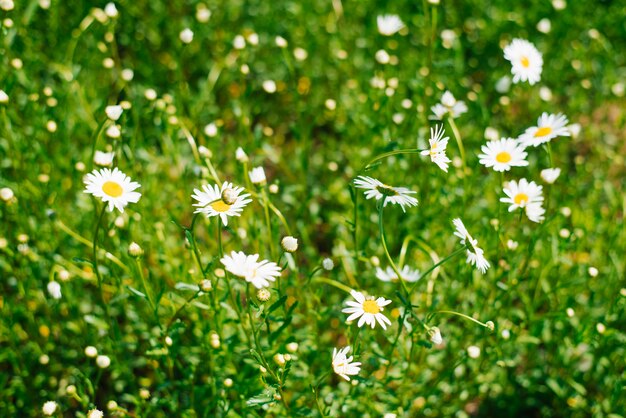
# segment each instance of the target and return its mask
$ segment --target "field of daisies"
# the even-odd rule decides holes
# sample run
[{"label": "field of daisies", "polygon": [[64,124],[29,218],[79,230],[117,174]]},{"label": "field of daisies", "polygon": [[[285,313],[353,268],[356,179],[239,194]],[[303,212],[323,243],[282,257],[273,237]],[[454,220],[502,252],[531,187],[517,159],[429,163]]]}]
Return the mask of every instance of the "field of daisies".
[{"label": "field of daisies", "polygon": [[0,0],[0,416],[5,417],[579,417],[626,418],[626,190],[626,6],[619,0],[578,1],[438,0],[379,2],[367,0],[236,0],[116,1]]}]

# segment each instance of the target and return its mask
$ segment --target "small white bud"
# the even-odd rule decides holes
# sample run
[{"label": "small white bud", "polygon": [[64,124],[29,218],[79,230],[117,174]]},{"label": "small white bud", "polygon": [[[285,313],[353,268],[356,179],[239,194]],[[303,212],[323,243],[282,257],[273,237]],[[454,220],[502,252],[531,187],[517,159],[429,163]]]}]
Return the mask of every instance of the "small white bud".
[{"label": "small white bud", "polygon": [[62,296],[61,291],[61,287],[59,283],[55,281],[51,281],[47,284],[47,288],[48,292],[52,298],[57,299],[61,299]]},{"label": "small white bud", "polygon": [[134,72],[132,69],[126,68],[121,71],[121,78],[125,81],[129,82],[130,81],[134,78]]},{"label": "small white bud", "polygon": [[200,286],[201,290],[205,292],[208,292],[212,290],[212,284],[210,280],[206,279],[205,279],[201,281]]},{"label": "small white bud", "polygon": [[14,193],[11,188],[6,187],[1,189],[0,190],[0,199],[1,199],[6,202],[7,202],[13,199],[14,195]]},{"label": "small white bud", "polygon": [[108,152],[96,151],[94,155],[94,163],[99,166],[104,167],[110,167],[112,164],[114,157],[115,153],[113,152]]},{"label": "small white bud", "polygon": [[263,289],[259,289],[257,293],[257,299],[260,301],[264,302],[268,301],[271,297],[271,293],[268,289],[262,288]]},{"label": "small white bud", "polygon": [[84,352],[87,357],[92,358],[96,357],[98,355],[98,351],[96,347],[92,346],[87,346],[86,348],[85,346]]},{"label": "small white bud", "polygon": [[234,204],[237,200],[238,194],[235,190],[230,188],[225,188],[227,189],[224,189],[221,195],[221,199],[225,204],[230,205]]},{"label": "small white bud", "polygon": [[203,5],[200,6],[202,7],[198,7],[196,11],[196,18],[200,23],[204,23],[208,22],[212,14],[210,10]]},{"label": "small white bud", "polygon": [[493,321],[487,321],[486,324],[487,328],[492,332],[494,331],[495,327],[495,325]]},{"label": "small white bud", "polygon": [[194,34],[192,30],[188,28],[186,28],[180,32],[179,37],[182,42],[186,44],[190,44],[193,40]]},{"label": "small white bud", "polygon": [[104,368],[108,368],[110,365],[111,361],[109,357],[104,355],[99,355],[98,357],[97,355],[96,362],[97,366],[104,369]]},{"label": "small white bud", "polygon": [[235,154],[237,161],[239,161],[241,163],[247,162],[249,160],[247,155],[244,150],[240,147],[239,146],[236,150],[236,154]]},{"label": "small white bud", "polygon": [[224,383],[225,388],[226,387],[232,387],[233,383],[234,383],[232,379],[230,378],[226,378],[223,383]]},{"label": "small white bud", "polygon": [[198,151],[201,156],[205,158],[212,158],[212,153],[209,149],[202,145],[198,147]]},{"label": "small white bud", "polygon": [[249,173],[249,177],[251,182],[256,185],[261,185],[266,184],[266,180],[267,181],[263,167],[254,167]]},{"label": "small white bud", "polygon": [[207,136],[211,137],[215,137],[217,135],[218,131],[217,127],[215,123],[209,123],[211,124],[207,124],[204,128],[204,132]]},{"label": "small white bud", "polygon": [[116,18],[118,15],[118,11],[114,3],[111,2],[107,4],[106,5],[104,9],[105,14],[110,18]]},{"label": "small white bud", "polygon": [[152,101],[156,99],[157,97],[157,92],[153,89],[149,88],[151,89],[146,89],[144,93],[144,97],[148,100]]},{"label": "small white bud", "polygon": [[329,271],[333,269],[334,267],[334,263],[332,259],[330,258],[324,258],[322,262],[322,266],[325,270]]},{"label": "small white bud", "polygon": [[479,357],[481,353],[481,351],[479,347],[475,346],[469,346],[467,349],[467,350],[469,357],[475,359]]},{"label": "small white bud", "polygon": [[5,91],[4,90],[0,90],[0,104],[7,104],[9,101],[9,97]]},{"label": "small white bud", "polygon": [[298,351],[298,343],[294,342],[287,344],[287,351],[288,351],[293,354],[294,353],[297,351]]},{"label": "small white bud", "polygon": [[168,347],[173,345],[173,341],[171,337],[170,336],[166,336],[165,339],[165,343]]},{"label": "small white bud", "polygon": [[241,35],[236,35],[233,41],[233,45],[235,49],[240,49],[238,50],[244,49],[246,45],[245,38]]},{"label": "small white bud", "polygon": [[284,355],[280,353],[277,353],[273,358],[276,364],[280,366],[284,366],[286,362]]},{"label": "small white bud", "polygon": [[54,121],[51,120],[47,122],[46,127],[46,128],[49,132],[53,133],[57,131],[57,123]]},{"label": "small white bud", "polygon": [[93,409],[89,411],[87,415],[87,418],[103,418],[104,415],[103,412],[97,409]]},{"label": "small white bud", "polygon": [[42,411],[44,415],[48,416],[52,416],[55,412],[57,408],[57,403],[54,401],[48,401],[46,402],[45,402],[42,408]]},{"label": "small white bud", "polygon": [[141,388],[139,391],[139,397],[145,400],[150,398],[150,392],[149,390],[145,388]]},{"label": "small white bud", "polygon": [[280,48],[284,48],[287,47],[288,43],[286,39],[280,36],[275,37],[275,41],[276,45]]},{"label": "small white bud", "polygon": [[293,52],[294,56],[298,61],[302,61],[306,60],[308,56],[308,52],[304,49],[299,47],[297,48],[295,48]]},{"label": "small white bud", "polygon": [[599,273],[598,269],[597,268],[592,266],[588,268],[588,274],[592,277],[596,277]]},{"label": "small white bud", "polygon": [[129,256],[134,257],[141,257],[144,253],[143,249],[137,244],[137,243],[133,242],[129,245],[128,250],[128,252]]},{"label": "small white bud", "polygon": [[443,343],[443,339],[440,331],[438,327],[433,327],[428,330],[428,334],[430,338],[431,342],[432,342],[436,345],[439,345]]},{"label": "small white bud", "polygon": [[281,245],[283,249],[287,252],[293,253],[293,252],[297,251],[298,247],[298,240],[295,238],[291,236],[285,236],[281,241]]},{"label": "small white bud", "polygon": [[264,80],[262,84],[263,89],[268,93],[271,94],[275,93],[277,89],[276,83],[272,80]]},{"label": "small white bud", "polygon": [[120,138],[121,134],[121,131],[119,126],[114,124],[108,127],[105,133],[109,138],[116,139]]}]

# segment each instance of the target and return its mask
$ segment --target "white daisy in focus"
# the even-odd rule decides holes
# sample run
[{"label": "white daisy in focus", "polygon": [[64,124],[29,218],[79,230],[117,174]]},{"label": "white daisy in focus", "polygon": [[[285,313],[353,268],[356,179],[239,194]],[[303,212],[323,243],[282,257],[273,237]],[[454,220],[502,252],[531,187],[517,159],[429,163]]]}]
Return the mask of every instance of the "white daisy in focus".
[{"label": "white daisy in focus", "polygon": [[276,263],[265,260],[258,262],[259,254],[247,255],[240,251],[238,252],[232,251],[230,255],[226,255],[219,261],[225,266],[226,270],[239,277],[243,278],[248,282],[252,283],[257,289],[260,289],[269,286],[275,279],[281,275],[281,269]]},{"label": "white daisy in focus", "polygon": [[378,30],[381,34],[386,36],[390,36],[396,33],[406,26],[397,15],[382,15],[377,17],[377,24]]},{"label": "white daisy in focus", "polygon": [[[377,266],[376,273],[376,277],[380,280],[386,282],[394,282],[398,280],[398,276],[391,266],[389,266],[384,270]],[[406,265],[400,270],[401,277],[404,281],[409,282],[415,282],[419,280],[420,274],[418,270],[413,269]]]},{"label": "white daisy in focus", "polygon": [[247,193],[241,194],[244,190],[243,187],[236,187],[232,184],[228,182],[224,182],[220,188],[218,185],[202,185],[202,191],[194,188],[194,193],[191,197],[199,202],[192,205],[199,208],[193,213],[203,213],[208,217],[220,216],[223,224],[228,225],[228,216],[240,216],[243,209],[246,205],[252,201]]},{"label": "white daisy in focus", "polygon": [[360,292],[351,289],[351,295],[357,301],[347,301],[346,304],[350,307],[342,309],[342,312],[351,314],[346,321],[348,322],[360,318],[357,324],[359,328],[366,324],[374,328],[377,321],[383,329],[386,329],[386,324],[392,325],[391,324],[390,320],[381,313],[384,309],[385,306],[392,302],[382,297],[376,299],[373,297],[366,297]]},{"label": "white daisy in focus", "polygon": [[101,199],[104,203],[108,203],[108,209],[111,213],[115,207],[123,214],[125,206],[129,203],[137,203],[142,194],[133,191],[142,186],[138,183],[133,181],[121,171],[116,168],[112,170],[105,168],[99,170],[97,169],[86,175],[84,182],[86,186],[84,192],[92,195]]},{"label": "white daisy in focus", "polygon": [[512,67],[511,71],[513,75],[513,82],[517,83],[520,81],[528,81],[531,86],[540,80],[543,63],[542,55],[533,44],[526,40],[520,39],[513,39],[511,43],[504,48],[504,58],[511,62]]},{"label": "white daisy in focus", "polygon": [[430,149],[421,151],[421,155],[430,156],[432,162],[433,162],[446,173],[448,170],[448,165],[451,161],[445,153],[448,143],[449,137],[444,137],[445,132],[443,124],[430,128],[431,136],[429,140]]},{"label": "white daisy in focus", "polygon": [[490,141],[481,147],[482,154],[478,155],[480,163],[487,167],[493,167],[494,171],[498,172],[509,171],[512,166],[526,166],[529,164],[526,160],[527,154],[524,149],[515,139],[509,138],[501,138],[500,140]]},{"label": "white daisy in focus", "polygon": [[477,266],[475,267],[484,274],[490,266],[490,264],[484,256],[484,251],[478,246],[478,242],[468,232],[460,218],[457,218],[452,221],[456,229],[454,235],[460,238],[462,244],[467,247],[467,263]]},{"label": "white daisy in focus", "polygon": [[112,164],[114,157],[115,153],[113,152],[109,152],[95,151],[94,158],[94,163],[99,166],[104,167],[110,167]]},{"label": "white daisy in focus", "polygon": [[542,194],[542,186],[537,185],[533,180],[529,182],[523,178],[519,182],[511,181],[505,186],[503,190],[507,197],[502,197],[499,201],[510,204],[508,211],[512,212],[518,209],[524,209],[528,218],[534,222],[539,222],[543,220],[545,212],[542,206],[544,198]]},{"label": "white daisy in focus", "polygon": [[545,182],[549,184],[553,184],[560,175],[561,171],[560,168],[547,168],[549,169],[545,169],[540,172],[540,176]]},{"label": "white daisy in focus", "polygon": [[445,91],[441,98],[441,102],[430,108],[434,114],[434,116],[430,116],[429,119],[442,120],[447,115],[452,118],[456,118],[462,114],[467,112],[468,109],[466,105],[463,101],[457,101],[454,97],[451,92]]},{"label": "white daisy in focus", "polygon": [[342,349],[338,350],[334,347],[333,352],[332,364],[334,372],[349,382],[351,380],[349,376],[359,375],[358,374],[360,370],[361,362],[352,362],[354,356],[347,357],[347,353],[350,351],[351,347],[347,346]]},{"label": "white daisy in focus", "polygon": [[403,187],[395,187],[389,186],[377,180],[367,176],[359,176],[354,180],[355,186],[366,190],[365,193],[366,199],[374,198],[379,200],[385,197],[384,206],[391,203],[400,205],[403,211],[405,211],[405,206],[417,206],[419,200],[409,195],[417,193],[415,192]]},{"label": "white daisy in focus", "polygon": [[567,117],[562,114],[549,114],[545,112],[538,118],[537,126],[528,128],[518,139],[525,147],[532,146],[536,147],[540,145],[548,142],[554,138],[560,136],[571,136],[570,130],[567,127],[568,121]]}]

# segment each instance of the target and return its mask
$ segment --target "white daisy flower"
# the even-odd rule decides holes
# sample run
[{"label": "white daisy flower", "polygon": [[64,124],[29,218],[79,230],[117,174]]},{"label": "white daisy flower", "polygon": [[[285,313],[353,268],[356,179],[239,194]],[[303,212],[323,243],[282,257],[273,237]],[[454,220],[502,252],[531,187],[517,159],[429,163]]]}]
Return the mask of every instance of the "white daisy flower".
[{"label": "white daisy flower", "polygon": [[541,171],[540,174],[541,178],[547,183],[549,184],[553,184],[559,176],[561,172],[562,171],[558,168],[549,168]]},{"label": "white daisy flower", "polygon": [[430,156],[432,162],[438,165],[444,172],[448,172],[448,165],[451,161],[445,154],[449,138],[448,136],[444,137],[445,132],[443,125],[444,124],[435,126],[435,128],[430,128],[430,134],[431,136],[429,140],[430,149],[421,151],[421,155],[426,155]]},{"label": "white daisy flower", "polygon": [[570,136],[570,132],[567,127],[568,121],[567,117],[562,114],[549,114],[545,111],[538,119],[537,126],[528,128],[518,139],[524,146],[538,146],[549,141],[558,136]]},{"label": "white daisy flower", "polygon": [[[202,191],[195,189],[192,198],[199,202],[192,205],[198,207],[194,213],[203,213],[208,217],[220,216],[223,224],[228,225],[228,216],[240,216],[243,209],[246,205],[252,201],[247,193],[239,194],[244,191],[243,187],[236,187],[232,184],[228,182],[224,182],[220,188],[218,185],[202,185]],[[224,201],[223,196],[227,196],[228,203]]]},{"label": "white daisy flower", "polygon": [[121,212],[124,212],[124,208],[129,202],[136,203],[140,198],[142,194],[133,191],[142,186],[138,183],[133,181],[121,171],[116,168],[112,170],[106,168],[97,171],[97,169],[86,175],[84,182],[86,186],[84,192],[89,193],[96,197],[100,198],[104,203],[108,203],[108,209],[111,213],[115,207]]},{"label": "white daisy flower", "polygon": [[[391,266],[389,266],[384,270],[377,266],[376,273],[376,277],[380,280],[386,282],[392,282],[398,280],[398,276]],[[404,281],[409,282],[415,282],[419,280],[420,276],[420,272],[405,265],[400,271],[401,276]]]},{"label": "white daisy flower", "polygon": [[396,33],[406,26],[397,15],[382,15],[377,17],[377,24],[378,30],[381,34],[386,36],[390,36]]},{"label": "white daisy flower", "polygon": [[104,167],[110,167],[112,164],[114,157],[115,153],[113,152],[109,152],[95,151],[94,158],[94,163],[99,166]]},{"label": "white daisy flower", "polygon": [[365,193],[366,199],[374,198],[377,200],[381,200],[385,195],[384,206],[390,203],[401,205],[402,210],[405,211],[404,206],[417,206],[419,200],[409,195],[417,193],[403,187],[395,187],[389,186],[377,180],[367,176],[359,176],[353,181],[358,188],[366,189]]},{"label": "white daisy flower", "polygon": [[542,206],[544,198],[542,194],[542,186],[537,185],[534,181],[529,182],[523,178],[519,182],[511,181],[505,186],[503,190],[507,197],[500,198],[501,202],[510,204],[508,211],[512,212],[518,209],[524,209],[529,219],[534,222],[539,222],[545,218],[543,216],[545,212]]},{"label": "white daisy flower", "polygon": [[529,164],[526,160],[527,154],[524,149],[515,139],[509,138],[501,138],[500,140],[490,141],[481,147],[482,154],[478,155],[480,163],[487,167],[493,167],[494,171],[498,172],[509,171],[512,166],[526,166]]},{"label": "white daisy flower", "polygon": [[350,351],[351,347],[347,346],[342,349],[338,350],[334,347],[333,352],[332,364],[334,372],[349,382],[351,380],[349,376],[359,375],[358,374],[360,370],[361,362],[352,362],[354,356],[347,357],[347,353]]},{"label": "white daisy flower", "polygon": [[517,83],[520,81],[527,81],[532,85],[540,81],[543,63],[542,55],[533,44],[526,40],[520,39],[514,39],[511,43],[504,48],[504,58],[511,62],[512,67],[511,71],[513,75],[513,82]]},{"label": "white daisy flower", "polygon": [[432,327],[428,329],[428,334],[432,343],[436,345],[439,345],[443,343],[443,339],[439,328],[437,327]]},{"label": "white daisy flower", "polygon": [[441,102],[430,108],[434,114],[434,116],[430,116],[429,119],[442,120],[447,115],[452,118],[455,118],[468,111],[466,104],[462,101],[457,101],[454,97],[451,92],[445,91],[441,98]]},{"label": "white daisy flower", "polygon": [[362,293],[354,290],[350,292],[355,301],[347,301],[346,304],[350,307],[342,309],[342,312],[351,314],[346,321],[348,322],[360,318],[357,325],[361,327],[365,324],[369,325],[374,328],[377,321],[386,330],[386,324],[392,325],[391,324],[390,320],[381,313],[384,309],[385,306],[393,301],[380,297],[376,299],[372,297],[366,298]]},{"label": "white daisy flower", "polygon": [[268,286],[281,274],[281,269],[276,263],[265,260],[258,262],[259,254],[247,255],[245,253],[232,251],[230,255],[226,255],[219,261],[225,266],[226,270],[239,277],[243,278],[248,282],[252,283],[258,290]]},{"label": "white daisy flower", "polygon": [[467,249],[467,263],[476,266],[479,271],[484,274],[490,266],[490,264],[484,256],[484,251],[478,246],[478,242],[468,232],[460,218],[457,218],[452,221],[456,229],[454,235],[460,238],[462,244],[466,246],[469,244],[470,248]]}]

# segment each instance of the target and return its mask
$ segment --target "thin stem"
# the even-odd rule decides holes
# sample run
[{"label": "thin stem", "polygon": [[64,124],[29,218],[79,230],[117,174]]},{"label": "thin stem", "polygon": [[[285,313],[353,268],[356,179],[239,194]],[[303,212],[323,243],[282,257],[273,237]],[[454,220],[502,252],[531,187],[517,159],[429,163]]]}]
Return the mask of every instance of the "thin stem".
[{"label": "thin stem", "polygon": [[466,159],[465,152],[461,136],[459,131],[452,117],[448,117],[448,121],[451,128],[455,137],[459,150],[462,161],[463,175],[464,180],[466,176]]},{"label": "thin stem", "polygon": [[273,260],[275,257],[274,243],[272,227],[269,212],[269,199],[265,185],[262,190],[263,202],[265,217],[269,243],[270,253]]},{"label": "thin stem", "polygon": [[467,250],[466,246],[458,249],[454,252],[445,258],[438,262],[432,266],[420,276],[420,280],[414,283],[410,290],[411,294],[413,292],[416,286],[422,278],[426,276],[438,267],[440,266],[449,260]]},{"label": "thin stem", "polygon": [[439,310],[441,311],[436,311],[435,314],[449,314],[459,316],[471,321],[472,321],[486,328],[490,329],[490,326],[467,315],[458,312],[445,310]]},{"label": "thin stem", "polygon": [[105,309],[105,314],[108,322],[110,326],[110,317],[107,303],[106,302],[102,286],[102,278],[101,278],[98,266],[97,249],[97,241],[98,235],[100,228],[101,223],[108,205],[104,204],[97,221],[94,233],[92,258],[93,262],[94,271],[96,275],[99,290],[102,302]]},{"label": "thin stem", "polygon": [[198,297],[202,290],[198,290],[198,291],[185,301],[185,303],[180,306],[176,311],[168,323],[166,327],[166,333],[170,331],[169,330],[175,320],[179,315],[187,306],[191,302]]},{"label": "thin stem", "polygon": [[140,259],[140,257],[136,257],[135,260],[138,272],[141,280],[149,302],[152,310],[155,314],[156,316],[157,311],[157,307],[154,302],[151,292],[145,277]]},{"label": "thin stem", "polygon": [[90,161],[89,163],[90,167],[93,167],[95,154],[99,137],[105,125],[109,118],[105,118],[98,126],[96,130],[95,129],[94,134],[92,138],[92,145]]},{"label": "thin stem", "polygon": [[384,153],[379,155],[373,159],[368,162],[359,172],[369,169],[373,163],[380,160],[391,156],[403,154],[418,154],[423,150],[415,149],[403,149],[399,150],[396,150]]},{"label": "thin stem", "polygon": [[384,230],[383,217],[384,205],[386,198],[384,195],[379,208],[379,227],[381,239],[384,251],[387,258],[392,268],[396,274],[408,298],[410,299],[410,294],[406,284],[399,270],[395,264],[388,250],[385,237]]},{"label": "thin stem", "polygon": [[328,284],[335,287],[348,293],[349,293],[353,292],[351,288],[335,280],[324,277],[318,277],[311,280],[316,281]]}]

